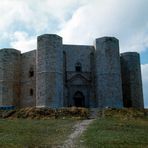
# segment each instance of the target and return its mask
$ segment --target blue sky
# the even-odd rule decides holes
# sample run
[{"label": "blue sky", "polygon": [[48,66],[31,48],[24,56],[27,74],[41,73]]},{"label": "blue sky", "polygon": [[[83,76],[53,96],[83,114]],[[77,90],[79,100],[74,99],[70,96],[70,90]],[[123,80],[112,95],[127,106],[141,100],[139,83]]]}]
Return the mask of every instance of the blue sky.
[{"label": "blue sky", "polygon": [[147,92],[148,84],[148,0],[1,0],[0,5],[0,12],[1,16],[0,21],[0,48],[8,47],[12,47],[25,52],[36,48],[36,37],[41,34],[48,33],[53,33],[58,34],[63,37],[63,43],[82,44],[93,44],[94,39],[99,37],[106,36],[114,36],[119,39],[120,43],[120,52],[133,51],[140,52],[141,58],[141,65],[143,85],[145,106],[148,108],[148,90]]}]

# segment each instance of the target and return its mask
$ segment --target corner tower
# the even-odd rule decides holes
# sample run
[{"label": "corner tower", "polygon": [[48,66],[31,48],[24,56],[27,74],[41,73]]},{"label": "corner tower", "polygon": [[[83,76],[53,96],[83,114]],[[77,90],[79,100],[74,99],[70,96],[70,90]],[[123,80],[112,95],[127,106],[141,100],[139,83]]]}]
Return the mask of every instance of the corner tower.
[{"label": "corner tower", "polygon": [[36,106],[39,107],[48,107],[55,108],[62,107],[63,105],[63,56],[62,39],[61,37],[53,34],[45,34],[37,37],[37,72],[36,87],[37,85],[36,92],[37,92],[36,97],[37,95]]},{"label": "corner tower", "polygon": [[123,107],[122,92],[122,87],[121,76],[120,65],[119,46],[119,42],[116,38],[112,37],[102,37],[104,38],[100,38],[96,39],[95,44],[95,64],[96,70],[95,68],[96,78],[96,97],[98,101],[98,107],[102,108],[107,107],[119,108]]},{"label": "corner tower", "polygon": [[123,97],[124,106],[127,107],[144,108],[143,98],[142,85],[141,71],[140,64],[140,57],[138,53],[134,52],[128,52],[126,53],[122,53],[121,56],[121,61],[122,79]]},{"label": "corner tower", "polygon": [[5,48],[0,50],[0,105],[7,105],[5,106],[13,105],[18,107],[19,106],[20,96],[20,55],[21,55],[20,51],[19,51],[15,49],[9,48]]}]

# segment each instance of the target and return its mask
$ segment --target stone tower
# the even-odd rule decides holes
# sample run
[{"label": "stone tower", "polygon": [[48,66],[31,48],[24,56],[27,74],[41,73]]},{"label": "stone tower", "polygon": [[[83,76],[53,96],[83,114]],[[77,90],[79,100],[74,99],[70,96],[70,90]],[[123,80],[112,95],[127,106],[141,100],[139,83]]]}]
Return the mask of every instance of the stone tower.
[{"label": "stone tower", "polygon": [[0,104],[4,106],[9,105],[19,106],[20,92],[20,51],[19,51],[15,49],[5,48],[0,50]]},{"label": "stone tower", "polygon": [[119,108],[123,107],[122,92],[122,86],[121,77],[120,64],[119,47],[119,43],[117,39],[112,37],[102,37],[104,38],[100,38],[96,39],[95,44],[95,49],[96,71],[96,95],[98,102],[98,107],[102,108],[107,107]]},{"label": "stone tower", "polygon": [[52,34],[45,34],[37,37],[37,61],[36,86],[36,97],[37,95],[36,102],[36,106],[39,107],[45,107],[58,108],[63,106],[63,55],[62,42],[62,38],[59,36]]},{"label": "stone tower", "polygon": [[138,53],[134,52],[129,52],[121,54],[121,64],[122,76],[122,80],[123,98],[124,106],[127,107],[144,108],[143,98],[142,87],[141,73],[140,64],[140,57]]}]

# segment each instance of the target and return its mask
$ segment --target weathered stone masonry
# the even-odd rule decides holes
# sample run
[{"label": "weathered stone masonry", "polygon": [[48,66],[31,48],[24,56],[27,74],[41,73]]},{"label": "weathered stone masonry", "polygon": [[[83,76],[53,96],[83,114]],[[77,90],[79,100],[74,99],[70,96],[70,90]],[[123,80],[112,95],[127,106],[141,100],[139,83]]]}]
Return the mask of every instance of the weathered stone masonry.
[{"label": "weathered stone masonry", "polygon": [[23,53],[15,49],[6,48],[0,50],[0,106],[8,106],[12,105],[18,107],[29,107],[31,106],[57,108],[62,107],[79,106],[91,108],[96,107],[102,108],[107,107],[119,108],[126,107],[144,108],[143,100],[142,85],[139,53],[130,52],[119,54],[119,41],[113,37],[104,37],[96,39],[94,46],[76,45],[63,45],[61,36],[51,34],[45,34],[37,37],[37,49],[29,52]]}]

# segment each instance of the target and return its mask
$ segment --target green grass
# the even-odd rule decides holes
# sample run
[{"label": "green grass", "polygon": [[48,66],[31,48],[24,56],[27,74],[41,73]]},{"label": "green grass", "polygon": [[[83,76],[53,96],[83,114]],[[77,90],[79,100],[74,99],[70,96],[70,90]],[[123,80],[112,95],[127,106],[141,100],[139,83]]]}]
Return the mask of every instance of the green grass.
[{"label": "green grass", "polygon": [[38,120],[25,120],[27,119],[21,120],[22,119],[16,120],[2,120],[1,118],[0,123],[0,147],[2,148],[9,147],[13,148],[18,147],[16,148],[27,147],[34,147],[38,146],[45,147],[50,147],[58,145],[62,145],[62,144],[67,137],[72,131],[72,127],[76,122],[76,120],[70,119],[64,119],[66,120],[60,119]]},{"label": "green grass", "polygon": [[78,147],[93,148],[148,148],[148,119],[133,119],[127,120],[111,117],[109,118],[104,118],[95,120],[88,128],[88,129],[81,137],[79,141]]}]

